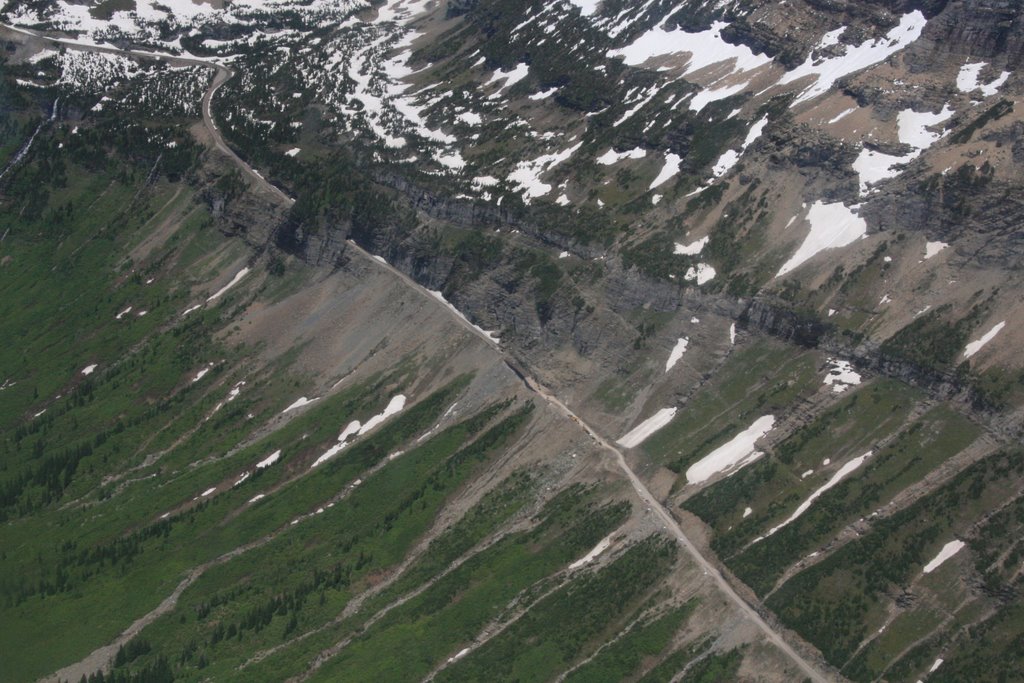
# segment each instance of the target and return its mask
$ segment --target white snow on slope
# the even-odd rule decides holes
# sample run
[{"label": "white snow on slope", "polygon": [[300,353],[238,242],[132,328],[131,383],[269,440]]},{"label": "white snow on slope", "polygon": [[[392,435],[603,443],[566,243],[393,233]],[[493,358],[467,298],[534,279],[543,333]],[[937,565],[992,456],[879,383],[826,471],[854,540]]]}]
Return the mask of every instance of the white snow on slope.
[{"label": "white snow on slope", "polygon": [[604,165],[613,165],[625,159],[641,159],[645,157],[647,153],[645,149],[638,147],[632,150],[624,152],[617,152],[613,149],[610,149],[605,153],[596,159],[597,163]]},{"label": "white snow on slope", "polygon": [[679,338],[672,350],[666,362],[665,373],[669,372],[682,357],[686,350],[689,343],[688,338]]},{"label": "white snow on slope", "polygon": [[712,280],[717,274],[715,269],[707,263],[700,263],[695,266],[690,266],[684,276],[685,281],[695,281],[698,285],[702,285]]},{"label": "white snow on slope", "polygon": [[900,112],[897,119],[899,141],[914,148],[909,153],[902,155],[893,155],[866,148],[861,151],[852,167],[859,173],[861,195],[868,194],[873,186],[883,180],[898,176],[901,172],[900,167],[913,161],[923,152],[943,136],[943,132],[934,132],[927,130],[949,119],[954,112],[946,104],[939,113],[923,112],[916,112],[911,109],[906,109]]},{"label": "white snow on slope", "polygon": [[1001,321],[994,326],[978,340],[971,342],[967,344],[963,353],[963,357],[965,360],[970,358],[978,352],[998,334],[1006,325],[1006,321]]},{"label": "white snow on slope", "polygon": [[524,63],[520,63],[507,72],[500,69],[494,72],[489,80],[484,85],[490,85],[504,80],[504,82],[501,88],[490,96],[489,99],[495,99],[501,96],[501,93],[510,88],[523,79],[529,74],[529,66]]},{"label": "white snow on slope", "polygon": [[739,150],[728,150],[720,156],[712,170],[714,178],[719,178],[726,174],[739,160],[742,155],[751,144],[759,138],[768,122],[767,115],[754,124],[749,131]]},{"label": "white snow on slope", "polygon": [[777,278],[790,272],[821,251],[843,247],[864,236],[867,230],[866,222],[841,203],[825,204],[819,200],[811,206],[807,218],[811,225],[810,232],[796,252],[782,267],[777,274]]},{"label": "white snow on slope", "polygon": [[639,445],[645,440],[657,431],[667,425],[673,419],[678,409],[674,407],[662,409],[646,420],[642,422],[629,432],[620,438],[617,442],[620,446],[627,448],[633,448]]},{"label": "white snow on slope", "polygon": [[591,16],[596,12],[601,0],[568,0],[570,4],[580,9],[581,16]]},{"label": "white snow on slope", "polygon": [[303,396],[298,399],[283,410],[281,414],[287,413],[291,411],[305,406],[319,400],[319,398],[315,397],[311,399],[307,399],[307,398]]},{"label": "white snow on slope", "polygon": [[744,466],[756,460],[764,454],[755,450],[755,442],[766,434],[775,426],[775,416],[766,415],[757,419],[752,425],[725,444],[717,448],[694,464],[686,472],[687,482],[691,484],[703,483],[716,474],[732,470],[737,471]]},{"label": "white snow on slope", "polygon": [[688,53],[690,58],[683,75],[688,75],[711,65],[727,61],[733,61],[732,73],[751,71],[771,62],[771,58],[764,54],[757,54],[745,45],[733,45],[722,38],[721,31],[729,25],[724,22],[715,22],[709,29],[696,33],[690,33],[681,29],[665,30],[665,21],[638,37],[632,44],[623,48],[609,51],[607,57],[623,57],[625,64],[634,66],[641,65],[651,58],[672,54]]},{"label": "white snow on slope", "polygon": [[954,540],[945,544],[936,556],[923,567],[923,573],[928,574],[934,571],[946,561],[959,552],[966,544],[959,540]]},{"label": "white snow on slope", "polygon": [[873,454],[869,450],[868,452],[851,460],[845,464],[822,486],[814,492],[802,503],[796,509],[785,521],[769,530],[765,537],[770,536],[791,523],[804,514],[819,497],[838,484],[845,478],[858,469]]},{"label": "white snow on slope", "polygon": [[610,546],[611,540],[611,535],[603,539],[590,551],[583,557],[575,561],[568,566],[568,570],[576,570],[590,563],[606,550]]},{"label": "white snow on slope", "polygon": [[848,361],[830,358],[826,361],[831,366],[824,380],[824,384],[831,385],[834,393],[842,393],[851,386],[855,386],[861,384],[861,376],[853,369],[852,364]]},{"label": "white snow on slope", "polygon": [[404,395],[399,394],[393,397],[383,411],[379,414],[372,417],[364,424],[360,428],[358,434],[362,435],[370,431],[382,423],[390,417],[400,412],[405,406],[407,400]]},{"label": "white snow on slope", "polygon": [[696,240],[688,245],[684,245],[680,243],[675,243],[674,252],[675,255],[699,255],[710,240],[710,236],[704,236],[706,237]]},{"label": "white snow on slope", "polygon": [[263,460],[257,463],[256,466],[257,469],[263,469],[268,467],[272,465],[278,461],[281,455],[282,451],[278,449]]},{"label": "white snow on slope", "polygon": [[664,165],[659,173],[649,186],[649,190],[653,190],[661,185],[679,173],[680,165],[683,158],[673,153],[667,153]]},{"label": "white snow on slope", "polygon": [[88,376],[94,372],[98,366],[97,364],[92,364],[85,367],[80,371],[82,375]]},{"label": "white snow on slope", "polygon": [[926,243],[924,260],[928,260],[936,255],[949,245],[940,241],[932,242],[930,241]]},{"label": "white snow on slope", "polygon": [[1010,72],[1004,71],[995,79],[986,85],[979,82],[980,71],[988,64],[982,61],[977,63],[968,63],[961,67],[956,80],[957,89],[964,93],[972,93],[980,89],[983,97],[989,97],[995,95],[1010,76]]},{"label": "white snow on slope", "polygon": [[519,162],[515,170],[507,177],[523,195],[523,201],[528,204],[531,200],[548,194],[551,190],[552,186],[541,181],[540,176],[549,171],[572,156],[583,145],[582,141],[576,145],[560,152],[542,155],[536,159]]},{"label": "white snow on slope", "polygon": [[[844,54],[817,60],[811,55],[799,66],[785,74],[779,83],[785,85],[807,77],[814,77],[814,82],[803,90],[793,102],[792,106],[808,101],[830,90],[837,80],[845,76],[878,63],[914,42],[921,34],[926,23],[924,16],[918,9],[901,17],[899,25],[890,30],[885,37],[869,40],[855,46],[845,46]],[[845,27],[824,35],[817,47],[826,47],[836,44]]]},{"label": "white snow on slope", "polygon": [[236,274],[232,280],[223,287],[208,298],[207,303],[213,302],[222,296],[228,291],[239,283],[250,271],[249,267],[244,267]]},{"label": "white snow on slope", "polygon": [[340,434],[336,443],[326,450],[310,467],[315,468],[333,457],[348,446],[350,437],[360,436],[372,430],[404,408],[407,399],[404,395],[398,394],[392,398],[382,412],[368,419],[365,425],[357,420],[351,421]]}]

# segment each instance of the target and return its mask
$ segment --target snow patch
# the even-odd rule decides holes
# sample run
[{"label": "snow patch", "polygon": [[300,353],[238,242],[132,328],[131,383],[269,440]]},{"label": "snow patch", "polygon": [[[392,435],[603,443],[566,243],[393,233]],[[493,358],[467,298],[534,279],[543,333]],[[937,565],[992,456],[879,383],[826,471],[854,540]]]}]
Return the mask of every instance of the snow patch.
[{"label": "snow patch", "polygon": [[267,457],[256,464],[256,469],[264,469],[276,463],[280,459],[282,451],[278,449]]},{"label": "snow patch", "polygon": [[671,352],[667,360],[665,369],[666,373],[671,370],[682,357],[686,350],[689,343],[688,338],[679,338]]},{"label": "snow patch", "polygon": [[674,153],[667,153],[663,167],[652,182],[648,189],[653,190],[666,182],[679,173],[682,158]]},{"label": "snow patch", "polygon": [[843,247],[864,236],[867,230],[866,222],[841,203],[826,204],[819,200],[811,206],[807,218],[811,225],[810,232],[795,254],[784,264],[777,274],[777,277],[787,274],[821,251]]},{"label": "snow patch", "polygon": [[965,93],[972,93],[980,89],[983,97],[989,97],[995,95],[1010,76],[1010,72],[1004,71],[995,79],[986,85],[979,82],[980,71],[988,64],[982,61],[977,63],[968,63],[961,67],[956,80],[956,84],[959,91]]},{"label": "snow patch", "polygon": [[85,367],[80,371],[82,375],[86,376],[90,375],[95,371],[98,366],[97,364],[92,364]]},{"label": "snow patch", "polygon": [[629,432],[620,438],[617,442],[620,446],[627,448],[633,448],[639,445],[650,436],[668,424],[673,418],[677,412],[677,408],[673,407],[671,408],[665,408],[660,410],[650,417],[642,422]]},{"label": "snow patch", "polygon": [[950,245],[940,241],[934,242],[930,241],[926,243],[924,260],[928,260]]},{"label": "snow patch", "polygon": [[[843,54],[817,60],[813,54],[808,56],[803,64],[786,73],[779,82],[784,85],[812,76],[815,81],[803,90],[790,106],[811,100],[829,91],[838,80],[845,76],[878,63],[909,45],[920,37],[927,20],[921,11],[915,10],[901,17],[900,24],[890,30],[885,37],[866,41],[857,46],[844,46]],[[842,27],[825,35],[818,44],[819,48],[835,46],[846,27]]]},{"label": "snow patch", "polygon": [[832,386],[833,393],[842,393],[852,386],[860,385],[862,376],[853,369],[852,364],[848,361],[829,358],[826,362],[831,366],[824,380],[824,384]]},{"label": "snow patch", "polygon": [[583,557],[575,561],[568,566],[568,570],[576,570],[590,563],[606,550],[610,546],[611,540],[611,535],[603,539],[591,550]]},{"label": "snow patch", "polygon": [[206,301],[208,303],[215,301],[240,282],[250,271],[249,267],[244,267],[234,276],[232,280],[219,290],[209,297]]},{"label": "snow patch", "polygon": [[873,454],[869,450],[868,452],[851,460],[845,464],[827,482],[808,497],[785,521],[769,530],[765,537],[771,536],[779,530],[790,524],[806,512],[819,497],[838,484],[845,478],[858,469]]},{"label": "snow patch", "polygon": [[291,404],[282,411],[282,415],[296,409],[303,407],[319,400],[319,397],[315,397],[311,399],[309,399],[303,396],[298,399]]},{"label": "snow patch", "polygon": [[928,574],[934,571],[946,561],[959,552],[966,544],[959,540],[954,540],[945,544],[936,556],[923,567],[923,573]]},{"label": "snow patch", "polygon": [[771,431],[775,423],[775,416],[766,415],[757,419],[752,425],[725,444],[717,448],[690,467],[686,473],[687,483],[696,484],[705,482],[717,473],[733,470],[737,471],[742,467],[755,461],[763,454],[755,450],[755,442]]},{"label": "snow patch", "polygon": [[680,243],[675,243],[674,254],[677,255],[699,255],[708,243],[711,237],[707,236],[693,242],[688,245],[684,245]]},{"label": "snow patch", "polygon": [[965,360],[970,358],[978,352],[996,336],[1006,325],[1006,321],[1001,321],[994,326],[978,340],[968,343],[963,353],[963,357]]}]

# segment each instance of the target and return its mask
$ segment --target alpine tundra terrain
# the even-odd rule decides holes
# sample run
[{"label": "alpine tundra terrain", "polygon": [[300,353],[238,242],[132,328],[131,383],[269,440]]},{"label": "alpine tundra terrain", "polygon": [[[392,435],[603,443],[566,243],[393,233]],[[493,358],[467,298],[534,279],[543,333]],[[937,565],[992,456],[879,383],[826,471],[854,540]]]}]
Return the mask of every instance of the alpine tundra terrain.
[{"label": "alpine tundra terrain", "polygon": [[2,681],[990,681],[1024,681],[1024,231],[1024,6],[1000,0],[99,0],[9,0],[0,13],[0,672]]}]

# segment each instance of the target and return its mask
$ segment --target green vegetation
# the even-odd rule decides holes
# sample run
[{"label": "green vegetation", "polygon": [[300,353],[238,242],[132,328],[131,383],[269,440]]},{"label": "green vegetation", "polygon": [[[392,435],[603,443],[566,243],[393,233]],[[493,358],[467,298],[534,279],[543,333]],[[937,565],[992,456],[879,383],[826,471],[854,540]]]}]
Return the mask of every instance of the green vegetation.
[{"label": "green vegetation", "polygon": [[616,640],[602,649],[588,662],[573,671],[565,680],[571,683],[615,683],[628,678],[635,673],[645,658],[659,655],[668,645],[681,626],[697,607],[697,602],[692,600],[684,605],[670,610],[662,615],[634,625]]}]

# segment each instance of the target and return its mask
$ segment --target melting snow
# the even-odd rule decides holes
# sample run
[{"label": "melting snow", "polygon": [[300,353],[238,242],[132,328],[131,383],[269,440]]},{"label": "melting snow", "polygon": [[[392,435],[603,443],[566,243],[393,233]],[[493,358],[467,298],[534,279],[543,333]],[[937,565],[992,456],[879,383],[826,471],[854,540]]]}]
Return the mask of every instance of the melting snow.
[{"label": "melting snow", "polygon": [[596,546],[583,557],[575,561],[568,566],[568,570],[575,570],[580,568],[591,562],[607,549],[610,545],[611,541],[611,536],[608,536],[600,541]]},{"label": "melting snow", "polygon": [[[899,25],[890,30],[885,37],[866,41],[858,46],[846,46],[843,54],[822,59],[815,59],[813,55],[808,56],[804,63],[783,76],[779,84],[788,84],[806,77],[815,77],[814,82],[802,91],[791,106],[810,100],[829,91],[837,80],[845,76],[878,63],[914,42],[921,34],[926,23],[924,16],[918,9],[901,17]],[[845,31],[845,26],[825,35],[819,43],[818,47],[828,47],[836,44],[840,35]]]},{"label": "melting snow", "polygon": [[203,492],[200,496],[201,497],[207,497],[211,495],[216,492],[216,487],[211,487]]},{"label": "melting snow", "polygon": [[92,364],[87,366],[81,370],[81,374],[87,376],[91,374],[95,371],[98,366],[97,364]]},{"label": "melting snow", "polygon": [[963,353],[963,359],[969,359],[979,351],[999,333],[1005,327],[1006,321],[1001,321],[994,326],[978,340],[968,343]]},{"label": "melting snow", "polygon": [[673,407],[659,410],[652,416],[638,425],[618,440],[617,443],[622,446],[628,448],[633,448],[639,445],[650,436],[668,424],[673,418],[677,412],[677,408]]},{"label": "melting snow", "polygon": [[853,370],[852,364],[848,361],[829,358],[827,362],[831,366],[824,380],[824,384],[831,385],[834,393],[842,393],[851,386],[855,386],[861,384],[861,378],[860,374]]},{"label": "melting snow", "polygon": [[864,236],[867,229],[866,222],[841,203],[825,204],[819,200],[811,206],[807,218],[811,225],[810,232],[798,250],[779,270],[777,277],[790,272],[823,250],[843,247]]},{"label": "melting snow", "polygon": [[258,501],[266,497],[266,495],[261,493],[255,496],[248,501],[250,504]]},{"label": "melting snow", "polygon": [[753,511],[751,507],[746,507],[744,510],[743,514],[743,518],[746,518],[751,515]]},{"label": "melting snow", "polygon": [[766,415],[759,418],[748,428],[723,445],[717,448],[690,467],[686,473],[687,482],[691,484],[703,483],[716,474],[733,469],[737,470],[761,457],[762,453],[755,450],[755,442],[769,432],[775,424],[775,416]]},{"label": "melting snow", "polygon": [[932,673],[938,669],[944,662],[943,658],[937,658],[933,663],[929,670],[929,673]]},{"label": "melting snow", "polygon": [[732,323],[729,330],[730,344],[734,345],[736,338],[736,327],[735,323]]},{"label": "melting snow", "polygon": [[846,477],[856,470],[872,455],[871,450],[863,455],[849,461],[822,486],[809,496],[785,521],[769,530],[765,537],[770,536],[794,521],[810,508],[814,501],[826,492],[837,485]]},{"label": "melting snow", "polygon": [[944,545],[937,555],[931,561],[926,564],[922,570],[924,574],[928,574],[934,571],[941,565],[965,547],[965,543],[959,540],[953,540]]},{"label": "melting snow", "polygon": [[581,15],[586,16],[592,15],[596,12],[601,0],[567,0],[573,5],[580,9]]},{"label": "melting snow", "polygon": [[120,320],[126,315],[132,311],[133,306],[129,306],[115,316],[115,320]]},{"label": "melting snow", "polygon": [[852,107],[845,110],[834,117],[828,121],[828,125],[834,124],[856,111],[858,107]]},{"label": "melting snow", "polygon": [[292,148],[285,152],[285,156],[293,157],[297,156],[300,152],[302,148]]},{"label": "melting snow", "polygon": [[667,360],[665,369],[666,373],[671,370],[682,357],[687,348],[689,342],[688,338],[679,338],[671,352]]},{"label": "melting snow", "polygon": [[400,394],[393,397],[382,412],[372,417],[364,424],[357,420],[350,422],[340,434],[336,443],[321,455],[310,467],[314,468],[325,462],[341,451],[349,445],[348,441],[350,437],[363,435],[378,426],[390,417],[399,412],[405,407],[406,397]]}]

